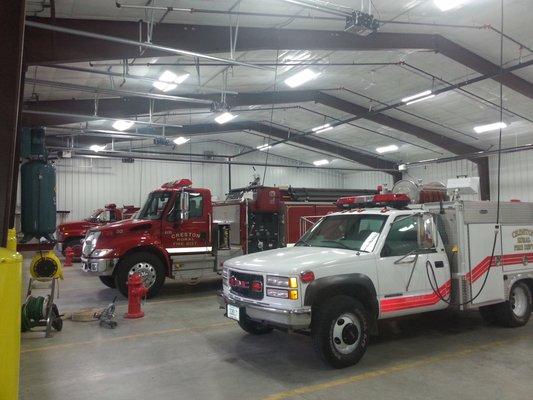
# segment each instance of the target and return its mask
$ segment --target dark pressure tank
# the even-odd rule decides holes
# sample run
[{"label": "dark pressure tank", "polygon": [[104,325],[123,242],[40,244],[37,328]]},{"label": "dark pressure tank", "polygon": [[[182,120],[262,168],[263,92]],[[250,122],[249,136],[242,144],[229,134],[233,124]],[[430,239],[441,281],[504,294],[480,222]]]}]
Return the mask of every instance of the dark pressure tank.
[{"label": "dark pressure tank", "polygon": [[23,243],[34,237],[38,239],[43,237],[50,241],[53,241],[53,234],[56,229],[56,175],[55,168],[42,159],[26,161],[21,167],[21,227],[24,234]]}]

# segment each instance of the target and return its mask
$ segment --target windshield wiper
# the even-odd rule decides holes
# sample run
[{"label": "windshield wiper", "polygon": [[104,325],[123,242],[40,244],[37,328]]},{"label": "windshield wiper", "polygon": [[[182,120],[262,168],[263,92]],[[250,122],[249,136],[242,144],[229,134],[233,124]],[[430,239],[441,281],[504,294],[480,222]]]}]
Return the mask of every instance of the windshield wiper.
[{"label": "windshield wiper", "polygon": [[333,243],[341,245],[344,249],[355,250],[341,242],[334,240],[323,240],[320,242],[325,243]]}]

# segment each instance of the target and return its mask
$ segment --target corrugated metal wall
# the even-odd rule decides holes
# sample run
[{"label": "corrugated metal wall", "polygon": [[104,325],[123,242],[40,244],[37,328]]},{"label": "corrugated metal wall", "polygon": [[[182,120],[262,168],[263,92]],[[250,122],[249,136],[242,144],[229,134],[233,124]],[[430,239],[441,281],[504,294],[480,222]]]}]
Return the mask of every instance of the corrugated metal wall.
[{"label": "corrugated metal wall", "polygon": [[[501,161],[501,200],[506,201],[512,199],[519,199],[523,201],[528,201],[533,202],[533,151],[523,151],[514,153],[502,154]],[[489,160],[489,166],[491,178],[491,199],[495,200],[497,197],[497,156],[491,156]]]},{"label": "corrugated metal wall", "polygon": [[[142,205],[148,192],[158,187],[164,182],[182,178],[191,178],[195,186],[210,188],[214,196],[220,199],[225,197],[228,187],[228,166],[215,164],[164,162],[166,161],[137,160],[132,164],[122,163],[120,159],[76,158],[59,160],[56,164],[57,172],[57,210],[71,210],[68,220],[81,219],[95,209],[112,202],[120,206],[127,204]],[[340,173],[308,169],[284,168],[268,167],[264,184],[281,186],[290,185],[301,187],[323,187],[340,188],[344,187],[344,175]],[[232,187],[240,187],[248,185],[255,172],[263,177],[264,167],[243,166],[233,165],[232,170]],[[268,162],[283,164],[291,164],[286,160],[271,155]],[[262,162],[257,156],[248,158],[249,161]],[[238,161],[247,161],[245,156]]]},{"label": "corrugated metal wall", "polygon": [[389,188],[392,188],[393,180],[391,175],[383,172],[369,172],[361,172],[349,173],[345,175],[345,188],[362,189],[374,189],[381,185],[385,185]]}]

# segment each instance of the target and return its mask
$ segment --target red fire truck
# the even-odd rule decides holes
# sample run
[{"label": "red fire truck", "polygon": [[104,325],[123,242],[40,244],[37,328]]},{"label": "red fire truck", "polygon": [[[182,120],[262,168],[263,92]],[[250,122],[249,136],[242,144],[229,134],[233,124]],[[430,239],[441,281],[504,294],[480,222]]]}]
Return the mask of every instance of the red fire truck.
[{"label": "red fire truck", "polygon": [[83,242],[82,257],[82,267],[84,271],[97,275],[105,285],[117,288],[122,294],[127,295],[127,278],[134,273],[139,273],[143,278],[145,286],[149,288],[148,297],[153,297],[161,288],[166,278],[181,279],[192,284],[204,277],[220,275],[221,266],[225,260],[239,255],[277,248],[296,242],[307,226],[301,223],[303,216],[309,220],[336,210],[334,202],[338,197],[348,194],[374,194],[375,190],[319,189],[308,189],[268,187],[256,185],[230,190],[225,201],[213,202],[209,189],[193,188],[191,180],[183,179],[163,184],[160,188],[150,193],[146,202],[135,220],[122,221],[91,229]]},{"label": "red fire truck", "polygon": [[116,204],[108,204],[92,212],[90,216],[80,221],[74,221],[62,224],[57,227],[57,236],[58,248],[64,255],[64,251],[67,247],[71,247],[74,251],[74,257],[80,258],[81,254],[81,242],[89,229],[96,227],[102,226],[109,223],[131,218],[140,208],[130,205],[126,205],[122,208],[117,208]]}]

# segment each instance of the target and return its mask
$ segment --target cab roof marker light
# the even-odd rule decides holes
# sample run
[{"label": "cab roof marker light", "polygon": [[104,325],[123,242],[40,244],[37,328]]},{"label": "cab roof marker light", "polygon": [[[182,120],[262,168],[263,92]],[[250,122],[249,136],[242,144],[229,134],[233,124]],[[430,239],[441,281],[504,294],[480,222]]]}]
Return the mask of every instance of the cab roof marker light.
[{"label": "cab roof marker light", "polygon": [[391,152],[394,152],[399,150],[399,147],[396,145],[386,145],[388,146],[384,146],[376,148],[376,152],[377,152],[380,154]]},{"label": "cab roof marker light", "polygon": [[402,102],[407,103],[413,100],[420,98],[425,97],[432,94],[432,90],[427,90],[422,92],[403,98],[402,97]]},{"label": "cab roof marker light", "polygon": [[312,69],[305,69],[284,80],[284,82],[286,85],[292,88],[298,87],[307,82],[315,79],[322,74],[319,72],[315,73]]},{"label": "cab roof marker light", "polygon": [[434,96],[436,95],[432,94],[431,95],[414,100],[406,103],[407,106],[410,105],[423,101],[436,97]]},{"label": "cab roof marker light", "polygon": [[477,126],[473,128],[475,132],[479,134],[494,130],[503,129],[507,127],[507,124],[504,122],[497,122],[489,124]]}]

